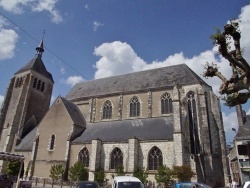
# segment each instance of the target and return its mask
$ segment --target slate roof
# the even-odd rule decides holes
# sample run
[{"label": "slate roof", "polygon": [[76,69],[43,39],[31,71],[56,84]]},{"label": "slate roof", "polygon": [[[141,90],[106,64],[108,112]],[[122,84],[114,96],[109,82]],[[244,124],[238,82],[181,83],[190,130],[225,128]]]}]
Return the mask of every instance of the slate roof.
[{"label": "slate roof", "polygon": [[60,97],[71,118],[75,125],[80,125],[78,126],[86,127],[86,121],[78,106],[75,104],[69,101],[62,97]]},{"label": "slate roof", "polygon": [[246,115],[246,120],[243,125],[244,126],[239,126],[238,131],[235,137],[235,140],[250,140],[250,115]]},{"label": "slate roof", "polygon": [[86,143],[90,143],[94,139],[99,139],[105,142],[127,142],[129,138],[136,138],[142,141],[145,140],[149,141],[150,140],[173,140],[173,127],[174,123],[173,120],[173,116],[169,116],[167,117],[150,118],[144,119],[138,119],[130,120],[101,122],[95,123],[88,123],[85,131],[79,137],[72,141],[72,144]]},{"label": "slate roof", "polygon": [[54,83],[51,73],[48,72],[41,58],[41,55],[36,55],[35,57],[24,66],[18,71],[15,74],[15,75],[26,71],[32,70],[39,73],[44,76],[53,81]]},{"label": "slate roof", "polygon": [[180,64],[178,65],[170,66],[138,72],[116,76],[99,79],[84,82],[76,84],[67,95],[65,99],[72,100],[82,98],[88,98],[94,96],[98,96],[116,94],[120,94],[136,92],[140,91],[149,90],[172,87],[177,83],[182,86],[186,85],[203,84],[207,84],[195,73],[185,64]]},{"label": "slate roof", "polygon": [[36,137],[37,127],[36,127],[28,134],[27,134],[15,148],[16,151],[31,151],[33,147],[33,142],[35,141]]}]

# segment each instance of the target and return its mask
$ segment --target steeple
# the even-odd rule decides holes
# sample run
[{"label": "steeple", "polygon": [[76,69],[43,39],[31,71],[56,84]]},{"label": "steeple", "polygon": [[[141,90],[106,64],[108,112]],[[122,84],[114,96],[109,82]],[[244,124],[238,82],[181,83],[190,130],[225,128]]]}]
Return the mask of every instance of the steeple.
[{"label": "steeple", "polygon": [[43,41],[42,39],[39,45],[36,49],[37,53],[37,55],[41,55],[42,56],[43,51],[44,53],[43,45]]}]

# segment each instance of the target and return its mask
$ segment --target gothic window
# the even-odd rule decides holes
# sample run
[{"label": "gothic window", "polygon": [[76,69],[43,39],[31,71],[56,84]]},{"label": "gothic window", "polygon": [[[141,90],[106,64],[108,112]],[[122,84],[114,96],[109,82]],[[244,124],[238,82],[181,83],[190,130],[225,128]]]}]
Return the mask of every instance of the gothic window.
[{"label": "gothic window", "polygon": [[194,97],[194,93],[193,92],[189,92],[187,96],[188,100],[188,109],[189,125],[190,135],[191,153],[194,154],[199,154],[200,152],[200,143],[198,135],[198,131],[197,116],[196,102]]},{"label": "gothic window", "polygon": [[40,90],[41,84],[41,80],[38,80],[37,89]]},{"label": "gothic window", "polygon": [[22,87],[21,86],[23,82],[23,77],[20,77],[18,85],[18,87]]},{"label": "gothic window", "polygon": [[116,169],[122,167],[123,167],[123,155],[120,149],[119,148],[115,148],[112,152],[111,154],[111,158],[110,169]]},{"label": "gothic window", "polygon": [[103,107],[103,119],[111,119],[112,117],[112,106],[111,102],[107,100],[104,104]]},{"label": "gothic window", "polygon": [[207,93],[205,93],[205,100],[206,106],[207,118],[208,128],[209,142],[211,155],[213,153],[212,150],[212,143],[211,128],[209,114],[208,98],[208,97]]},{"label": "gothic window", "polygon": [[173,109],[172,100],[169,94],[170,93],[166,93],[162,95],[161,98],[161,112],[162,114],[166,114],[173,113]]},{"label": "gothic window", "polygon": [[54,150],[55,139],[55,135],[53,133],[50,138],[49,150]]},{"label": "gothic window", "polygon": [[45,88],[45,82],[42,82],[41,89],[42,92],[44,92]]},{"label": "gothic window", "polygon": [[82,149],[79,154],[78,160],[83,163],[85,167],[89,167],[89,152],[87,148],[86,147]]},{"label": "gothic window", "polygon": [[130,117],[133,117],[140,116],[140,103],[137,97],[135,95],[130,101]]},{"label": "gothic window", "polygon": [[163,164],[163,160],[162,153],[160,149],[158,147],[154,146],[150,151],[148,155],[148,169],[151,170],[157,170],[159,166],[162,166]]},{"label": "gothic window", "polygon": [[37,86],[37,82],[38,82],[37,78],[35,78],[33,84],[33,88],[36,88]]},{"label": "gothic window", "polygon": [[16,79],[15,87],[16,89],[19,85],[19,78]]}]

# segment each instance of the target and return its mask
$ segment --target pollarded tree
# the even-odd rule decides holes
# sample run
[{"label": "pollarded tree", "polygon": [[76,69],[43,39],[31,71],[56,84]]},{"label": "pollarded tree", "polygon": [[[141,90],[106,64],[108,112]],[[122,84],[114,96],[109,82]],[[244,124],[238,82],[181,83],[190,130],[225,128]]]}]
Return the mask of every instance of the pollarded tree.
[{"label": "pollarded tree", "polygon": [[[207,63],[205,67],[206,71],[204,73],[204,77],[212,77],[216,76],[221,79],[222,83],[218,92],[222,95],[222,99],[226,102],[225,104],[231,107],[235,106],[239,104],[243,104],[247,102],[250,97],[250,67],[246,60],[242,57],[242,50],[240,46],[240,42],[241,34],[239,28],[239,22],[232,19],[229,23],[224,26],[224,30],[222,33],[218,28],[216,33],[210,37],[212,38],[214,45],[218,45],[219,54],[221,54],[224,58],[228,60],[230,65],[232,69],[232,75],[230,79],[228,79],[218,71],[217,65],[213,63],[211,64]],[[234,49],[231,50],[231,44],[234,43]]]}]

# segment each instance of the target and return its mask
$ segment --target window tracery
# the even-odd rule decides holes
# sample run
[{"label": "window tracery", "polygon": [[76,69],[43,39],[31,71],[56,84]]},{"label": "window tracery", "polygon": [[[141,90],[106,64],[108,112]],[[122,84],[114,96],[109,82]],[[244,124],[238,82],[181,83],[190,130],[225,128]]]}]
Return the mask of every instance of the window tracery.
[{"label": "window tracery", "polygon": [[85,167],[89,167],[89,152],[87,148],[86,147],[82,149],[79,154],[78,159],[79,161],[83,163]]},{"label": "window tracery", "polygon": [[140,103],[137,97],[135,95],[130,101],[130,117],[135,117],[140,116]]},{"label": "window tracery", "polygon": [[122,167],[123,167],[123,155],[120,149],[116,147],[112,152],[111,154],[111,158],[110,169],[116,169]]},{"label": "window tracery", "polygon": [[112,117],[112,105],[110,101],[108,100],[104,103],[103,108],[103,119],[111,119]]},{"label": "window tracery", "polygon": [[172,98],[171,98],[169,93],[166,93],[162,95],[161,98],[161,112],[162,114],[166,114],[173,113],[173,109]]},{"label": "window tracery", "polygon": [[191,153],[194,154],[199,154],[200,152],[200,142],[198,134],[198,130],[197,115],[196,103],[195,99],[194,94],[193,92],[189,92],[187,96],[188,100],[188,109],[189,125],[190,135]]},{"label": "window tracery", "polygon": [[163,164],[163,158],[162,153],[160,149],[158,147],[154,146],[150,151],[148,155],[148,169],[151,170],[157,170],[159,166],[162,166]]}]

